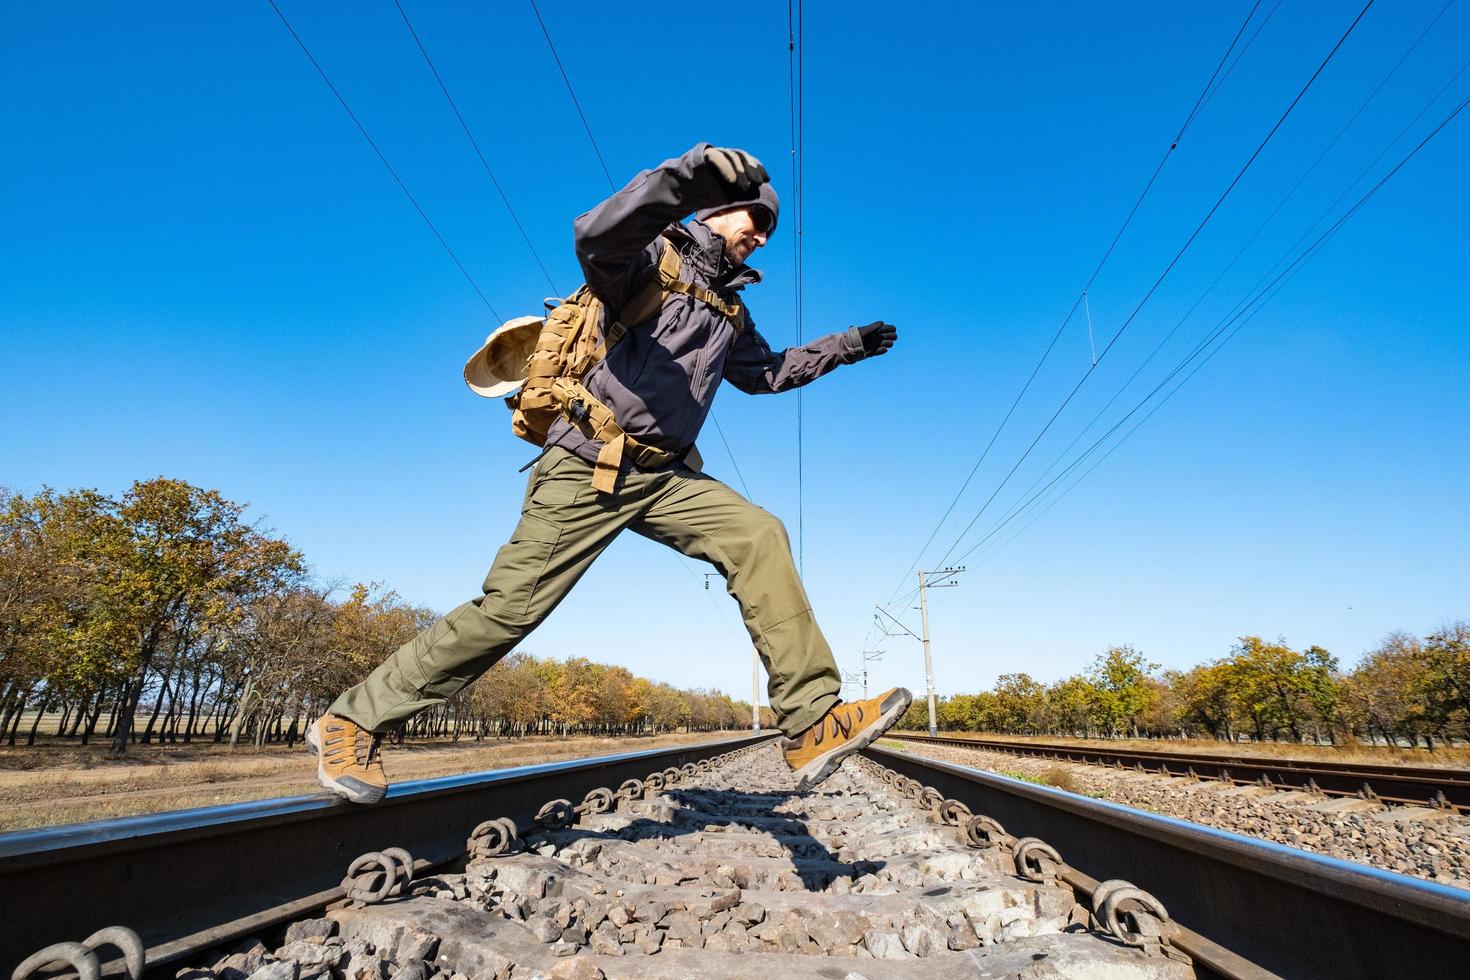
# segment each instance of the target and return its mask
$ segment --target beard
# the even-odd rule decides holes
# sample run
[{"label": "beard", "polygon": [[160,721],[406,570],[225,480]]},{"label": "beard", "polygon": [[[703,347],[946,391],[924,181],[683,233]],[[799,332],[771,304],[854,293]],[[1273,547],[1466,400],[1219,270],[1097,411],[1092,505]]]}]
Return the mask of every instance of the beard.
[{"label": "beard", "polygon": [[732,262],[737,265],[743,264],[755,250],[757,245],[754,240],[740,233],[736,233],[725,237],[725,250]]}]

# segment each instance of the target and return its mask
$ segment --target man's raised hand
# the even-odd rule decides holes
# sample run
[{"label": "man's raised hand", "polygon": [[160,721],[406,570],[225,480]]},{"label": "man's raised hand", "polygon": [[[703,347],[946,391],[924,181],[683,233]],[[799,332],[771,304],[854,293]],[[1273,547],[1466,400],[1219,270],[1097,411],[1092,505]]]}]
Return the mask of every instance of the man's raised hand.
[{"label": "man's raised hand", "polygon": [[756,157],[740,149],[717,147],[709,147],[705,153],[706,160],[714,165],[724,181],[731,185],[737,197],[748,197],[753,190],[769,180],[766,170]]},{"label": "man's raised hand", "polygon": [[893,325],[880,321],[857,328],[867,357],[877,356],[886,352],[895,344],[897,336],[897,328]]}]

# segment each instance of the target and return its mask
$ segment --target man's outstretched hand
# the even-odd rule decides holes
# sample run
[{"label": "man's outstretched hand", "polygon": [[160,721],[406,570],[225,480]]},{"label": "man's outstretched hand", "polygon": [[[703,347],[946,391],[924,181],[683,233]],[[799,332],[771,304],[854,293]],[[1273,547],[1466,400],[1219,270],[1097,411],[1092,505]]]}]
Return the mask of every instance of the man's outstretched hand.
[{"label": "man's outstretched hand", "polygon": [[724,181],[732,186],[738,198],[748,197],[751,191],[769,180],[766,170],[757,158],[745,151],[733,148],[711,147],[705,151],[705,159],[714,165]]},{"label": "man's outstretched hand", "polygon": [[870,357],[880,355],[888,351],[895,344],[897,336],[897,328],[893,325],[879,321],[858,328],[865,352],[865,356]]}]

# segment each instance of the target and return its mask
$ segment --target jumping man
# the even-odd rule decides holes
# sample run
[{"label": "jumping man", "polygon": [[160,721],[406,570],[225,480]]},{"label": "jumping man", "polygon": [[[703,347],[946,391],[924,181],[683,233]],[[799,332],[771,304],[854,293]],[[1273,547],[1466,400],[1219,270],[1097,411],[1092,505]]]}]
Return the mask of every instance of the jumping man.
[{"label": "jumping man", "polygon": [[361,683],[341,695],[307,733],[321,785],[357,803],[376,803],[388,789],[379,751],[381,736],[418,712],[449,699],[507,654],[548,616],[602,551],[626,528],[714,565],[724,577],[768,674],[768,693],[783,739],[783,753],[803,790],[829,777],[847,756],[873,741],[902,717],[913,697],[900,687],[864,701],[840,701],[840,674],[796,571],[785,529],[778,519],[699,469],[693,447],[722,379],[749,394],[784,392],[805,385],[837,367],[884,353],[896,342],[897,328],[881,321],[831,334],[805,345],[773,353],[740,300],[741,291],[762,277],[745,263],[776,229],[779,201],[759,160],[740,150],[700,144],[638,177],[574,223],[576,253],[590,290],[607,310],[606,323],[647,292],[647,284],[677,260],[652,314],[632,324],[582,380],[587,393],[610,410],[626,440],[599,440],[585,413],[570,412],[550,425],[545,452],[530,473],[521,519],[484,580],[482,595],[462,605],[396,651]]}]

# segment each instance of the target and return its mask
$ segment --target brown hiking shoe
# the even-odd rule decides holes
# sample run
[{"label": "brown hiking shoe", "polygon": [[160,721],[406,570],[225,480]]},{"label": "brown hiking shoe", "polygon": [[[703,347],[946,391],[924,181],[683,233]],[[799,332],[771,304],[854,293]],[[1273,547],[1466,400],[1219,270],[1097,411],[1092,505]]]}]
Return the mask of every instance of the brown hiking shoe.
[{"label": "brown hiking shoe", "polygon": [[379,753],[380,736],[364,729],[346,718],[324,713],[307,731],[305,738],[309,749],[318,759],[317,778],[320,785],[354,803],[372,804],[383,800],[388,785]]},{"label": "brown hiking shoe", "polygon": [[814,787],[836,771],[846,757],[871,743],[896,723],[912,704],[912,694],[904,688],[893,688],[874,698],[862,701],[837,703],[816,723],[798,736],[783,740],[783,751],[786,762],[794,771],[798,779],[798,789],[803,791]]}]

